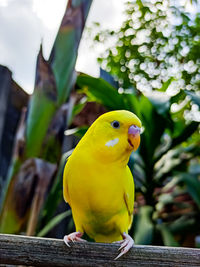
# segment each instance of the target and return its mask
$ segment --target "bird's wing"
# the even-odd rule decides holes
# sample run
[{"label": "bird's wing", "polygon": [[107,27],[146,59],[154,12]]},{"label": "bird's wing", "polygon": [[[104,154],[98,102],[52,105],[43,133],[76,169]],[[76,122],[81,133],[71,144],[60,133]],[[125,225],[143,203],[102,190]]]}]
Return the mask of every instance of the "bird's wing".
[{"label": "bird's wing", "polygon": [[134,205],[134,181],[131,173],[129,169],[128,168],[128,172],[125,186],[124,195],[124,199],[127,209],[128,213],[130,217],[130,226],[132,222],[132,221]]},{"label": "bird's wing", "polygon": [[125,192],[124,194],[124,198],[127,209],[129,215],[131,216],[133,213],[134,200],[132,198],[129,194]]},{"label": "bird's wing", "polygon": [[63,192],[64,200],[68,203],[70,204],[70,200],[69,195],[68,188],[69,168],[71,166],[68,166],[67,162],[64,169],[63,180]]}]

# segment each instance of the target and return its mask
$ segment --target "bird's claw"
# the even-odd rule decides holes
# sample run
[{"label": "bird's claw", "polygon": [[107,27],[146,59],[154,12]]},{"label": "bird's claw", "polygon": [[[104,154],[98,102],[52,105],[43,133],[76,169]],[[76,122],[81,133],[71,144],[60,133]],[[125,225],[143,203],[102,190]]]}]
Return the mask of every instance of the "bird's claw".
[{"label": "bird's claw", "polygon": [[84,234],[80,232],[74,232],[68,235],[65,235],[63,241],[64,239],[65,244],[69,247],[70,247],[69,242],[73,242],[73,243],[77,241],[80,242],[85,242],[87,241],[83,239],[80,237]]},{"label": "bird's claw", "polygon": [[120,248],[117,250],[121,250],[128,245],[129,242],[130,241],[126,239],[124,240],[123,241],[121,244]]},{"label": "bird's claw", "polygon": [[120,243],[121,245],[119,249],[117,249],[121,251],[120,254],[113,260],[116,260],[129,251],[132,246],[133,248],[134,242],[133,240],[128,234],[124,233],[122,234],[123,240],[114,242],[116,243]]}]

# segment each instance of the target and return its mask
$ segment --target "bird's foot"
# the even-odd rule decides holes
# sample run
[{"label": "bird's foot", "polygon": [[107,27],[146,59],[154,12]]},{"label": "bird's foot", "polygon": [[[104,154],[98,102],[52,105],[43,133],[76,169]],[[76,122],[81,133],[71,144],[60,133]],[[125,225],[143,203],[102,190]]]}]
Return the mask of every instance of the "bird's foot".
[{"label": "bird's foot", "polygon": [[120,248],[118,250],[122,251],[120,253],[115,259],[116,260],[129,251],[132,246],[133,248],[134,242],[134,241],[131,237],[131,236],[125,233],[122,234],[123,240],[117,241],[113,243],[117,243],[121,244]]},{"label": "bird's foot", "polygon": [[87,241],[81,238],[83,234],[82,232],[74,232],[68,235],[65,235],[63,241],[64,239],[65,244],[69,247],[70,247],[69,242],[77,242],[75,241],[83,242],[87,242]]}]

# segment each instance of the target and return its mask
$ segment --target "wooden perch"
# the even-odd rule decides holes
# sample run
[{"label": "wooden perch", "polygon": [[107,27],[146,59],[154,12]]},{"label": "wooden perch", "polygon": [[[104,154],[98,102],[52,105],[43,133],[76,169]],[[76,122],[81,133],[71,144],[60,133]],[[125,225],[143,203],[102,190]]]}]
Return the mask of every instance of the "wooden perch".
[{"label": "wooden perch", "polygon": [[73,243],[70,248],[66,246],[62,240],[54,239],[8,235],[0,234],[0,264],[26,265],[31,266],[79,266],[135,266],[133,267],[153,266],[157,267],[162,266],[169,266],[173,267],[186,266],[192,267],[196,266],[200,266],[200,249],[167,247],[149,246],[134,246],[128,253],[118,260],[113,260],[118,254],[119,245],[115,244],[92,243],[88,242],[82,243]]}]

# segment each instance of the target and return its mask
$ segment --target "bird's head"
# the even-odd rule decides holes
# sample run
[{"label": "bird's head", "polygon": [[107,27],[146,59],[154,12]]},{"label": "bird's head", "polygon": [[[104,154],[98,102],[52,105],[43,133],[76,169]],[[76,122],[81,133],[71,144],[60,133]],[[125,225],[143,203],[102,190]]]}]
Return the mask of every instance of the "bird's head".
[{"label": "bird's head", "polygon": [[137,116],[131,112],[124,110],[117,110],[115,111],[107,112],[99,117],[93,124],[88,131],[85,137],[86,141],[89,137],[90,141],[89,147],[93,150],[95,155],[101,159],[107,161],[113,161],[120,160],[128,161],[130,155],[132,151],[136,151],[138,149],[140,142],[140,138],[141,122]]}]

